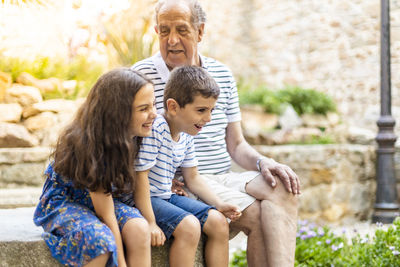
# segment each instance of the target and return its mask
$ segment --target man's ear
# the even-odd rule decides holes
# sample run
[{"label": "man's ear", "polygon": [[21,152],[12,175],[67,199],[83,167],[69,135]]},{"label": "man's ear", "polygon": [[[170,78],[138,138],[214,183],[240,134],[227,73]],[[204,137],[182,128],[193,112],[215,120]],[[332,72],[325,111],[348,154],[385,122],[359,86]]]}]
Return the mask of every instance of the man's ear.
[{"label": "man's ear", "polygon": [[175,99],[170,98],[166,100],[167,107],[167,111],[172,115],[176,115],[177,111],[178,110],[180,106],[179,105],[176,101]]},{"label": "man's ear", "polygon": [[201,42],[202,38],[204,34],[204,31],[205,25],[203,22],[198,28],[198,42]]}]

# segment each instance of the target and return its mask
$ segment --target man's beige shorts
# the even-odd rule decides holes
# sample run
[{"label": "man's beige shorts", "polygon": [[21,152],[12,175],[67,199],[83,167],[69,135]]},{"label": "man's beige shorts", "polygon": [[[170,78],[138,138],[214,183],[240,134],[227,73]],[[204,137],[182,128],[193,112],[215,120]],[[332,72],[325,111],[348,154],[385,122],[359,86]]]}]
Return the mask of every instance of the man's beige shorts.
[{"label": "man's beige shorts", "polygon": [[[217,194],[219,198],[225,202],[237,205],[240,209],[242,211],[252,204],[256,199],[248,194],[246,193],[245,189],[248,182],[249,182],[259,175],[261,173],[254,171],[247,171],[245,172],[229,172],[225,174],[217,175],[202,174],[201,176],[215,194]],[[236,236],[240,230],[232,229],[231,228],[229,240]],[[198,198],[185,188],[191,198]],[[183,180],[183,178],[179,176],[178,180]]]},{"label": "man's beige shorts", "polygon": [[[219,198],[224,201],[238,206],[242,212],[244,210],[249,206],[257,199],[247,194],[245,189],[248,182],[249,182],[259,175],[261,173],[254,171],[247,171],[245,172],[230,172],[223,174],[218,175],[208,174],[202,174],[201,176],[206,183]],[[198,197],[190,192],[188,188],[184,187],[185,191],[189,194],[189,197],[193,198],[198,199]],[[181,181],[183,181],[183,176],[177,176],[176,178]]]},{"label": "man's beige shorts", "polygon": [[215,193],[225,202],[237,205],[240,209],[242,211],[252,204],[256,199],[245,192],[245,188],[248,182],[252,180],[261,173],[252,171],[237,173],[239,172],[230,172],[225,174],[217,175],[202,175],[203,178],[208,185],[212,190]]}]

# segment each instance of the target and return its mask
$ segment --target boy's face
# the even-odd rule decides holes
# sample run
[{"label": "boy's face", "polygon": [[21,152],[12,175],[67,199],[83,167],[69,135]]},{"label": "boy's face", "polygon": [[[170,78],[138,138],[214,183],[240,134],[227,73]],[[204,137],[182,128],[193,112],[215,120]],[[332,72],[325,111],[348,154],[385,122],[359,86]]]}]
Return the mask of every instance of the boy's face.
[{"label": "boy's face", "polygon": [[184,132],[191,135],[197,135],[205,124],[211,121],[211,113],[215,106],[217,99],[210,97],[206,98],[200,95],[196,95],[192,103],[187,104],[183,107],[177,107],[176,118],[178,125],[179,132]]}]

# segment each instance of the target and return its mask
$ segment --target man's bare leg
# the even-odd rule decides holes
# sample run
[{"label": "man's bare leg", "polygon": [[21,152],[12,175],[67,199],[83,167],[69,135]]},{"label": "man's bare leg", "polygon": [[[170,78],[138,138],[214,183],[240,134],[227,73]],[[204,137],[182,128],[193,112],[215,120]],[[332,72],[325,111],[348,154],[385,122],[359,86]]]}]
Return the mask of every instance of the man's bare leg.
[{"label": "man's bare leg", "polygon": [[247,184],[246,189],[247,193],[261,201],[261,222],[263,235],[266,249],[264,253],[267,257],[267,262],[269,267],[280,266],[294,266],[295,247],[296,247],[297,206],[298,198],[297,196],[286,191],[282,183],[276,178],[277,185],[274,189],[268,185],[263,177],[260,175]]},{"label": "man's bare leg", "polygon": [[244,232],[247,236],[247,261],[249,267],[265,267],[267,260],[266,255],[266,251],[263,232],[261,224],[261,202],[257,200],[255,202],[245,209],[242,213],[242,215],[238,221],[232,222],[230,224],[230,228],[234,230],[240,230]]}]

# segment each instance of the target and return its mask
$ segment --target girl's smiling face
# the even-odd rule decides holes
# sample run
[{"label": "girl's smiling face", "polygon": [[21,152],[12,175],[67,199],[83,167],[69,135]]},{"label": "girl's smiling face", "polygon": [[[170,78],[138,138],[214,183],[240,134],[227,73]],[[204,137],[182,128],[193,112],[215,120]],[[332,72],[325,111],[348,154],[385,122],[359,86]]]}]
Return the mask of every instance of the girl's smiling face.
[{"label": "girl's smiling face", "polygon": [[150,136],[153,122],[156,117],[155,100],[154,92],[154,88],[152,84],[148,83],[141,88],[136,94],[132,105],[131,130],[133,136],[138,136],[143,137]]}]

